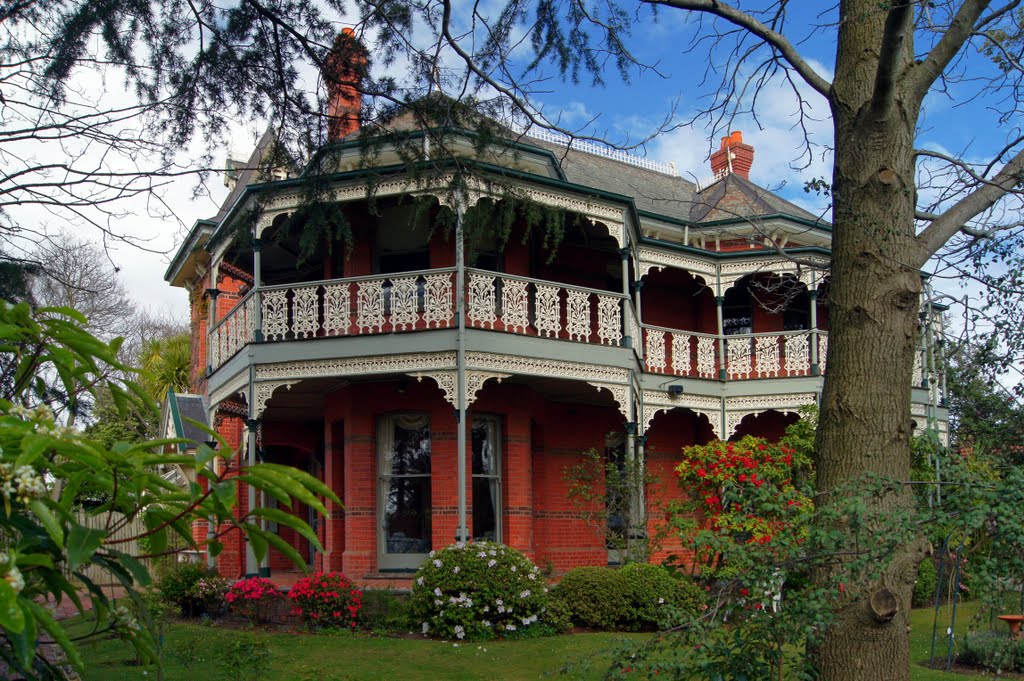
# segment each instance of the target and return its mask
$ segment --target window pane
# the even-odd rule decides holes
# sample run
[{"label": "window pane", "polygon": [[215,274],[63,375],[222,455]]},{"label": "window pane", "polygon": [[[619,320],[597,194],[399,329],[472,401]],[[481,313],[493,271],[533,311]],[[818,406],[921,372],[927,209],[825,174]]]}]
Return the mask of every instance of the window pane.
[{"label": "window pane", "polygon": [[392,466],[391,475],[417,475],[430,473],[430,460],[431,448],[429,425],[404,427],[401,423],[396,421],[394,427],[394,438],[392,448]]},{"label": "window pane", "polygon": [[472,465],[472,475],[498,475],[496,457],[497,445],[495,441],[497,437],[497,422],[491,418],[484,420],[474,420],[472,430],[472,450],[473,454]]},{"label": "window pane", "polygon": [[429,477],[413,477],[411,478],[391,478],[385,502],[384,530],[386,543],[387,553],[428,553],[431,547],[431,486]]},{"label": "window pane", "polygon": [[480,477],[473,477],[473,493],[472,524],[474,539],[481,540],[498,541],[497,528],[497,504],[498,486],[496,478]]}]

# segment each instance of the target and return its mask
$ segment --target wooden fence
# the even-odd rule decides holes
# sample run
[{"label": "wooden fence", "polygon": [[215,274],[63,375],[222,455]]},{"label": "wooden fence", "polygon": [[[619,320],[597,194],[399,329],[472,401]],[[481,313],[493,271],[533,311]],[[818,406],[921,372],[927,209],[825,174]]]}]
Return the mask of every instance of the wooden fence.
[{"label": "wooden fence", "polygon": [[[98,585],[103,586],[121,583],[118,579],[108,571],[97,565],[89,563],[79,569],[89,580]],[[108,539],[126,539],[139,536],[146,531],[144,523],[140,515],[108,535]],[[76,522],[86,527],[96,529],[102,529],[107,526],[108,514],[91,515],[83,511],[75,511]],[[118,550],[132,556],[136,556],[144,553],[138,540],[134,540],[114,545]],[[124,518],[123,514],[115,513],[111,522],[111,526],[119,526]],[[150,559],[141,561],[149,568],[153,569],[153,563]],[[66,577],[73,580],[73,576],[67,570]]]}]

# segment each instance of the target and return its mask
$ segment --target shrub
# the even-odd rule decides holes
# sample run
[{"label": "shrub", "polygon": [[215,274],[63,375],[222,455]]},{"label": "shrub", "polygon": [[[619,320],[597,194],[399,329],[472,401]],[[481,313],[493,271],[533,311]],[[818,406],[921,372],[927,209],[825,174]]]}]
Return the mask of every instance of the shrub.
[{"label": "shrub", "polygon": [[958,662],[967,665],[981,667],[998,672],[1015,672],[1024,671],[1024,640],[1015,639],[1007,633],[987,631],[970,632],[963,638],[962,649],[958,657]]},{"label": "shrub", "polygon": [[625,618],[625,613],[629,609],[630,599],[627,595],[625,581],[619,571],[605,567],[581,567],[572,570],[563,577],[556,590],[557,596],[570,605],[574,621],[584,626],[599,629],[616,629]]},{"label": "shrub", "polygon": [[267,620],[271,607],[284,596],[269,579],[258,577],[252,577],[234,583],[225,595],[225,600],[232,611],[245,617],[252,624]]},{"label": "shrub", "polygon": [[226,606],[225,597],[232,584],[230,580],[215,574],[209,574],[208,576],[200,578],[189,591],[189,595],[198,608],[201,614],[205,614],[213,616],[221,616]]},{"label": "shrub", "polygon": [[549,599],[546,586],[538,568],[520,552],[500,544],[483,541],[470,544],[456,544],[435,552],[419,567],[411,595],[411,609],[424,634],[445,638],[479,640],[502,636],[522,636],[535,630]]},{"label": "shrub", "polygon": [[160,568],[156,586],[157,591],[162,599],[179,607],[183,616],[190,617],[199,616],[202,612],[202,599],[196,596],[195,588],[200,581],[210,579],[219,579],[217,573],[202,563],[194,562],[180,562],[176,561],[162,564]]},{"label": "shrub", "polygon": [[676,579],[664,566],[639,563],[632,563],[618,570],[625,581],[625,592],[629,602],[622,626],[633,629],[656,629],[665,619],[668,608],[673,608],[676,615],[692,616],[698,613],[704,601],[704,591],[688,579]]},{"label": "shrub", "polygon": [[354,587],[348,578],[342,573],[332,572],[330,573],[318,573],[300,580],[289,590],[288,597],[293,603],[292,614],[300,616],[309,627],[342,627],[355,628],[362,603],[362,591]]},{"label": "shrub", "polygon": [[928,605],[934,602],[938,580],[934,559],[928,558],[919,564],[917,576],[913,589],[912,598],[912,607],[920,607]]},{"label": "shrub", "polygon": [[542,622],[554,633],[561,634],[568,632],[572,627],[572,609],[569,604],[555,594],[552,594],[541,618]]},{"label": "shrub", "polygon": [[361,618],[364,625],[371,630],[385,632],[404,632],[420,628],[419,624],[415,623],[410,611],[409,598],[384,589],[371,589],[363,592],[363,607],[361,613]]},{"label": "shrub", "polygon": [[600,629],[656,629],[669,614],[676,616],[692,616],[699,612],[704,601],[704,593],[698,586],[687,579],[677,579],[663,566],[634,563],[619,569],[600,567],[584,567],[575,569],[566,574],[556,591],[556,596],[570,607],[574,621],[585,626]]}]

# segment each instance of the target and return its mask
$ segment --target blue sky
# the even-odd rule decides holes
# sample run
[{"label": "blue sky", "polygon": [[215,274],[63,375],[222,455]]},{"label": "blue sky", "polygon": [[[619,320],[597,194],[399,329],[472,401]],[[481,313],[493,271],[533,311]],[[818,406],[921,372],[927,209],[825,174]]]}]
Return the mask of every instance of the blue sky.
[{"label": "blue sky", "polygon": [[[694,40],[694,17],[665,7],[654,22],[647,10],[641,10],[628,45],[639,61],[657,65],[664,78],[652,73],[637,73],[628,85],[611,72],[603,89],[565,83],[554,77],[543,85],[547,92],[538,98],[549,116],[560,115],[567,128],[578,127],[597,117],[591,132],[606,133],[612,141],[638,140],[650,132],[673,106],[677,106],[677,120],[686,120],[699,111],[716,88],[720,77],[706,71],[709,63],[721,63],[722,53]],[[766,86],[759,99],[759,124],[746,115],[716,129],[700,124],[681,128],[660,136],[637,153],[676,163],[682,175],[700,180],[710,174],[706,156],[718,145],[717,138],[731,129],[743,130],[745,141],[756,148],[751,178],[814,212],[827,213],[827,199],[802,191],[806,179],[830,176],[831,123],[823,99],[808,87],[798,84],[810,110],[806,123],[811,143],[811,156],[802,155],[803,130],[796,126],[797,101],[791,89],[779,80]],[[1012,131],[997,126],[995,114],[979,101],[969,101],[973,86],[953,84],[948,93],[928,98],[919,144],[980,160],[994,147],[1001,146]],[[210,180],[209,194],[193,200],[194,180],[179,180],[169,191],[169,202],[175,207],[178,221],[135,218],[134,228],[153,234],[153,247],[173,250],[193,220],[211,215],[226,194],[217,177]],[[186,310],[185,293],[171,289],[161,280],[167,259],[145,254],[120,246],[114,256],[131,288],[138,290],[144,303],[160,309]],[[835,44],[829,16],[820,17],[807,9],[818,3],[790,3],[790,27],[801,52],[820,74],[830,79],[833,68]],[[237,153],[249,151],[263,125],[237,125],[231,143]],[[991,73],[993,67],[983,56],[971,51],[968,63]],[[117,78],[107,78],[102,84],[117,98]],[[499,7],[500,2],[481,2],[480,7]],[[215,152],[215,158],[227,155],[226,147]],[[203,150],[198,141],[192,153]]]}]

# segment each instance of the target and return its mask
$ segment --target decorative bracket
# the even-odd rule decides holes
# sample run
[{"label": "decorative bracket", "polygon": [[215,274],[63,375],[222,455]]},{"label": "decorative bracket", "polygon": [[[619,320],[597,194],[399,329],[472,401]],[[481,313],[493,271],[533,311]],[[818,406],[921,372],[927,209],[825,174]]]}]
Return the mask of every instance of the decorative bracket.
[{"label": "decorative bracket", "polygon": [[628,423],[632,419],[630,412],[629,395],[629,386],[625,385],[591,381],[587,381],[588,384],[599,390],[608,390],[612,398],[617,404],[620,412]]},{"label": "decorative bracket", "polygon": [[255,418],[260,419],[267,403],[277,389],[281,387],[286,387],[290,390],[291,386],[299,382],[295,380],[287,381],[275,381],[256,383],[255,388],[256,395],[253,406]]}]

